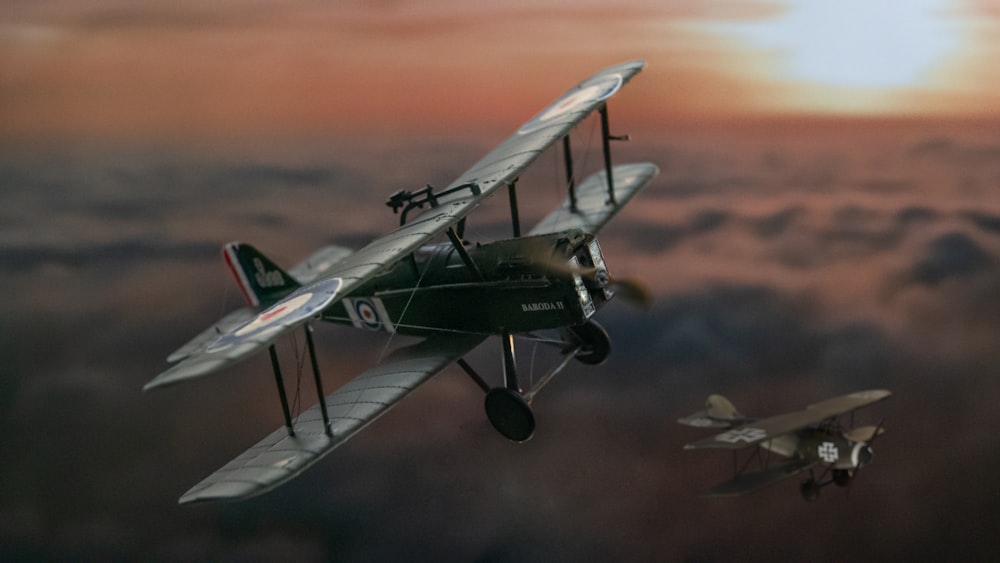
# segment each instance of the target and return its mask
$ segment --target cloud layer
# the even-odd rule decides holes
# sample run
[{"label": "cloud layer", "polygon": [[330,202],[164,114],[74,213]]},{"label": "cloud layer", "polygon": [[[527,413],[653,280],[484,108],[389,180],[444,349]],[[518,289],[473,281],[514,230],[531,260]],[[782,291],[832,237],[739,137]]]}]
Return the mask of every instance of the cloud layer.
[{"label": "cloud layer", "polygon": [[[648,314],[614,303],[598,315],[613,337],[613,357],[598,369],[574,365],[534,402],[540,430],[526,445],[507,444],[484,421],[479,390],[456,369],[444,373],[303,477],[265,496],[237,505],[178,507],[175,500],[188,487],[281,424],[267,363],[259,358],[210,380],[146,395],[140,386],[166,366],[161,358],[239,301],[216,250],[229,239],[247,239],[287,265],[328,242],[359,246],[398,221],[381,202],[397,188],[446,183],[486,147],[443,142],[431,147],[338,145],[305,151],[296,145],[204,151],[67,149],[4,159],[0,272],[5,280],[0,346],[5,358],[0,398],[0,551],[14,558],[297,559],[718,559],[984,558],[997,550],[991,526],[1000,516],[1000,502],[985,490],[999,458],[991,431],[997,424],[1000,310],[995,295],[1000,282],[999,138],[931,126],[857,135],[828,130],[754,135],[740,131],[636,142],[619,151],[617,160],[654,159],[664,173],[600,238],[616,275],[645,277],[658,299]],[[877,445],[877,459],[847,496],[829,489],[816,506],[802,503],[793,480],[741,499],[707,501],[695,493],[728,477],[730,458],[680,448],[701,435],[674,423],[714,392],[726,394],[746,413],[766,416],[844,392],[877,386],[894,390],[892,400],[858,416],[868,424],[884,418],[888,432]],[[328,390],[375,362],[387,344],[385,337],[324,326],[318,334]],[[557,154],[518,185],[526,217],[537,217],[562,197]],[[470,220],[471,236],[505,236],[506,201],[496,200]],[[499,378],[495,341],[469,358],[490,378]],[[541,356],[527,343],[517,350],[529,376],[541,371]],[[303,407],[315,400],[309,382],[287,384]]]}]

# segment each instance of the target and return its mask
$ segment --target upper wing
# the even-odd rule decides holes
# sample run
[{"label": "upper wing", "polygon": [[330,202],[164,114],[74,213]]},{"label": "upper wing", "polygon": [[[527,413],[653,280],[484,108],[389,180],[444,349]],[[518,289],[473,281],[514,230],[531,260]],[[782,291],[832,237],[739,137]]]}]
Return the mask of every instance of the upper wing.
[{"label": "upper wing", "polygon": [[451,192],[436,199],[434,205],[420,216],[342,260],[327,270],[321,280],[305,285],[243,325],[231,328],[210,345],[198,351],[147,383],[144,390],[210,374],[244,359],[272,343],[281,335],[301,325],[381,271],[417,249],[458,222],[501,186],[512,182],[548,147],[600,106],[645,66],[643,61],[633,61],[604,69],[571,89],[519,128],[515,133],[466,171],[444,191]]},{"label": "upper wing", "polygon": [[627,203],[659,174],[659,168],[650,162],[614,166],[612,170],[614,183],[615,205],[609,202],[606,178],[606,172],[600,171],[590,176],[576,188],[576,203],[575,210],[569,197],[530,231],[529,235],[537,235],[560,232],[576,228],[595,234]]},{"label": "upper wing", "polygon": [[319,403],[303,413],[293,422],[295,435],[290,437],[283,426],[196,485],[181,497],[180,503],[226,499],[241,499],[261,494],[293,478],[383,414],[416,387],[477,346],[485,337],[477,335],[449,335],[429,339],[395,351],[381,364],[368,370],[325,398],[331,424],[331,435],[325,434]]},{"label": "upper wing", "polygon": [[328,273],[340,262],[352,254],[353,250],[343,247],[330,245],[322,248],[288,270],[289,274],[301,284],[307,284],[323,277]]},{"label": "upper wing", "polygon": [[868,390],[853,393],[822,401],[808,406],[806,410],[812,410],[831,413],[829,416],[835,416],[855,410],[884,400],[891,396],[891,391],[887,390]]},{"label": "upper wing", "polygon": [[243,307],[229,313],[186,343],[168,356],[167,361],[171,363],[179,361],[203,350],[223,334],[235,328],[244,324],[256,316],[257,312],[252,307]]},{"label": "upper wing", "polygon": [[685,446],[686,449],[717,448],[738,449],[759,443],[846,413],[882,400],[892,394],[886,390],[869,390],[846,395],[811,405],[803,410],[759,420]]}]

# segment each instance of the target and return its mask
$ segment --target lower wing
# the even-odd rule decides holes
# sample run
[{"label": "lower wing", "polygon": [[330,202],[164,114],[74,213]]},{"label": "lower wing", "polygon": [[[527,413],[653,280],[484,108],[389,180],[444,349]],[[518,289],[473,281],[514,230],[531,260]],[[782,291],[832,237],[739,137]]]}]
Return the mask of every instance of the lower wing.
[{"label": "lower wing", "polygon": [[782,480],[793,476],[811,467],[815,462],[803,460],[787,460],[757,472],[740,474],[729,481],[722,483],[702,494],[707,497],[715,497],[736,496],[752,492]]},{"label": "lower wing", "polygon": [[319,403],[303,413],[294,422],[294,436],[290,436],[285,427],[280,428],[189,490],[179,499],[181,504],[200,501],[244,499],[263,493],[295,477],[332,450],[346,441],[387,411],[412,390],[480,344],[486,336],[469,334],[432,337],[418,343],[394,351],[379,365],[364,372],[325,398],[330,420],[330,433],[325,430]]}]

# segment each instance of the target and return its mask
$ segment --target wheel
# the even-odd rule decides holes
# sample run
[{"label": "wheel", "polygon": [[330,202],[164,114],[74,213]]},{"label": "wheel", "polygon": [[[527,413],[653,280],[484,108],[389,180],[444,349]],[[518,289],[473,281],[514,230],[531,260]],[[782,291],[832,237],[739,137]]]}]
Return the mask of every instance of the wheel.
[{"label": "wheel", "polygon": [[833,481],[837,486],[841,487],[845,487],[849,485],[852,476],[850,470],[840,469],[834,469],[832,472],[832,477]]},{"label": "wheel", "polygon": [[529,405],[525,402],[521,395],[515,391],[504,387],[491,389],[486,395],[485,400],[486,414],[494,428],[503,436],[515,442],[524,442],[532,437],[535,427],[535,420]]},{"label": "wheel", "polygon": [[816,501],[819,497],[821,488],[818,482],[814,479],[811,478],[802,482],[800,486],[800,492],[805,500],[811,502]]},{"label": "wheel", "polygon": [[598,365],[604,362],[607,358],[611,350],[611,346],[610,339],[605,329],[595,321],[591,320],[584,324],[571,327],[569,329],[573,336],[583,344],[582,350],[576,355],[576,359],[584,364],[593,365]]}]

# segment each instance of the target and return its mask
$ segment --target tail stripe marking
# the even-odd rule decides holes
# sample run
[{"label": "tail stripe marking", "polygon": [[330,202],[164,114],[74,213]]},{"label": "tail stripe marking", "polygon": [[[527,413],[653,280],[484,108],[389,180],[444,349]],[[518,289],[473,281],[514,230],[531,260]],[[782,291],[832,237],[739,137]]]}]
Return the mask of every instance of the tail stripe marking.
[{"label": "tail stripe marking", "polygon": [[233,274],[246,300],[249,305],[256,308],[260,306],[260,302],[257,298],[243,269],[240,265],[236,252],[236,245],[225,245],[223,252],[224,258],[227,265]]}]

